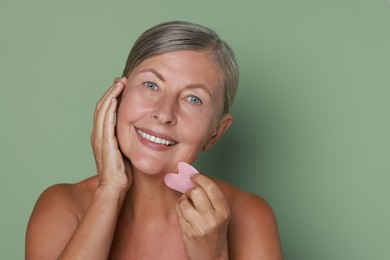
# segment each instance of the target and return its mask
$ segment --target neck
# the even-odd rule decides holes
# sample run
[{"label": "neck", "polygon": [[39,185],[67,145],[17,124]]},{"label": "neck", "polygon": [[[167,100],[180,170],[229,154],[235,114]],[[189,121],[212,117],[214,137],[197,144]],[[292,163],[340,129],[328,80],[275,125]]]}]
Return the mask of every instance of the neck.
[{"label": "neck", "polygon": [[164,174],[149,175],[142,172],[129,164],[127,172],[132,174],[132,183],[127,193],[125,201],[123,206],[129,217],[131,217],[135,222],[139,220],[144,221],[150,220],[154,222],[158,220],[165,221],[169,221],[176,218],[176,203],[181,194],[167,187],[163,180]]}]

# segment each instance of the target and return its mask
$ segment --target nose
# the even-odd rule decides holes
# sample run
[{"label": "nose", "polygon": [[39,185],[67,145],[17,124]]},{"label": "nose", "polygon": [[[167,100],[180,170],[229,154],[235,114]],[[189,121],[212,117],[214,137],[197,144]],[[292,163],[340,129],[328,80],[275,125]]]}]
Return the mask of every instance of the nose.
[{"label": "nose", "polygon": [[173,125],[176,124],[177,118],[176,120],[177,100],[173,97],[164,97],[157,101],[154,109],[151,114],[151,116],[161,124],[169,125]]}]

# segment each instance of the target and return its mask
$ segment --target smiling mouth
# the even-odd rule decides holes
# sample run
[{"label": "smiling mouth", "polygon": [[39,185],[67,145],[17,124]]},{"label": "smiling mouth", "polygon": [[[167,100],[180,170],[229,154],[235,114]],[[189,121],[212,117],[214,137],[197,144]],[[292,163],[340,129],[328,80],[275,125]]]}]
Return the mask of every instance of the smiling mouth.
[{"label": "smiling mouth", "polygon": [[137,131],[142,137],[143,138],[151,142],[158,144],[160,144],[168,146],[172,146],[176,144],[176,142],[168,140],[151,135],[144,132],[139,129],[136,129]]}]

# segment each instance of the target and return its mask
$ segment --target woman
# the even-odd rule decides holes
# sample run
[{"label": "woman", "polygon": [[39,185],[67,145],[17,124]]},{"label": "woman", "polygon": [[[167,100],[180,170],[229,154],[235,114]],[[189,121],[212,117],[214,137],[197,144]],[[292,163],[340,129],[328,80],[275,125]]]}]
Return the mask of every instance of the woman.
[{"label": "woman", "polygon": [[141,35],[131,50],[122,78],[117,79],[97,103],[94,116],[94,124],[91,140],[97,167],[97,175],[76,184],[60,184],[49,188],[39,197],[28,226],[26,240],[26,259],[234,259],[282,259],[281,251],[275,219],[270,207],[260,198],[240,190],[224,182],[197,173],[191,177],[194,186],[183,194],[166,186],[163,179],[166,174],[177,172],[178,162],[192,163],[200,151],[207,151],[231,125],[232,118],[229,112],[238,84],[238,71],[232,50],[212,31],[202,26],[184,22],[170,22],[155,26]]}]

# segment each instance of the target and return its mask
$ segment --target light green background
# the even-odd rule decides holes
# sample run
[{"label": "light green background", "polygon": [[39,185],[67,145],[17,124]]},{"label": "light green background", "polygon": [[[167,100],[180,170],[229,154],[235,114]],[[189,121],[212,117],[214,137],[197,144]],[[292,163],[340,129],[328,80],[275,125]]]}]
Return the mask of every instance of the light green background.
[{"label": "light green background", "polygon": [[5,1],[0,2],[0,166],[1,202],[0,259],[24,259],[24,235],[28,219],[36,199],[46,187],[58,182],[75,182],[94,174],[94,163],[89,143],[94,104],[116,76],[120,75],[131,45],[140,33],[151,26],[163,21],[180,19],[200,23],[216,30],[234,48],[241,70],[241,84],[233,111],[235,123],[219,144],[208,153],[203,155],[197,165],[203,172],[217,176],[264,197],[272,206],[277,216],[285,259],[352,259],[387,259],[390,254],[390,181],[389,152],[390,68],[390,0],[349,1],[345,0],[299,0],[227,1],[217,0],[145,1],[41,0]]}]

